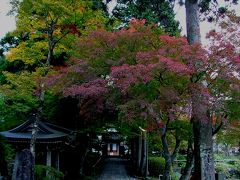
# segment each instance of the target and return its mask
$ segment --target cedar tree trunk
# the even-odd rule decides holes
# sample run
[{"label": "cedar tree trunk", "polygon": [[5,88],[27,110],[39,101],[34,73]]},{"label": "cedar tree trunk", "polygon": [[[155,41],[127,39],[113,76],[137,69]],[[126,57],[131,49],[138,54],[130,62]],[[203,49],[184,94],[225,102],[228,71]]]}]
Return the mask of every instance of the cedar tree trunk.
[{"label": "cedar tree trunk", "polygon": [[[208,111],[208,100],[203,93],[204,85],[200,82],[194,82],[193,86],[191,90],[192,94],[192,100],[193,122],[194,146],[194,179],[199,180],[215,180],[215,175],[213,154],[213,150],[212,145],[213,145],[212,134],[212,123]],[[186,0],[186,5],[185,3],[186,11],[187,33],[187,37],[190,44],[201,43],[200,36],[199,13],[198,0]]]}]

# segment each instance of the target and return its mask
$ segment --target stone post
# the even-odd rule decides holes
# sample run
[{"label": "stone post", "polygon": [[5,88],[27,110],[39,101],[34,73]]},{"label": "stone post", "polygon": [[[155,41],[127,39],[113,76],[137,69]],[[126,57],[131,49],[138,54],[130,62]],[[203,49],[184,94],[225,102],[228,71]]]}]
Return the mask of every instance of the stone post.
[{"label": "stone post", "polygon": [[51,158],[52,160],[51,156],[52,152],[48,149],[47,150],[47,154],[46,161],[46,165],[51,167]]},{"label": "stone post", "polygon": [[56,155],[55,166],[58,171],[60,170],[60,165],[59,156],[59,152],[57,150]]},{"label": "stone post", "polygon": [[34,180],[34,157],[30,150],[29,149],[25,149],[21,151],[16,153],[16,155],[13,172],[12,176],[12,180]]}]

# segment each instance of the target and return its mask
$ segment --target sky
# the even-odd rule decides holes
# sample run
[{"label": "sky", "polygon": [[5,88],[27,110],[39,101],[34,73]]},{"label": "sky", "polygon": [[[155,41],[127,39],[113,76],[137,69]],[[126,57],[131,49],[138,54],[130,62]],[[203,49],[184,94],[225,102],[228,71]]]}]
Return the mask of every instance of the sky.
[{"label": "sky", "polygon": [[11,16],[6,16],[7,13],[10,9],[9,0],[0,0],[0,38],[2,38],[6,33],[15,29],[15,18]]},{"label": "sky", "polygon": [[[9,31],[11,31],[15,29],[15,18],[11,16],[6,16],[7,13],[10,9],[9,0],[0,0],[0,39]],[[185,7],[183,6],[175,6],[174,11],[175,9],[176,15],[176,19],[179,21],[182,28],[182,35],[186,35],[186,31],[185,14]],[[207,32],[213,28],[214,28],[214,25],[206,22],[202,22],[201,25],[201,33],[203,44],[205,43],[204,38]],[[240,12],[240,4],[236,6],[234,6],[234,9],[236,9],[236,12]],[[114,6],[116,0],[112,0],[112,3],[109,5],[111,6],[110,8]]]}]

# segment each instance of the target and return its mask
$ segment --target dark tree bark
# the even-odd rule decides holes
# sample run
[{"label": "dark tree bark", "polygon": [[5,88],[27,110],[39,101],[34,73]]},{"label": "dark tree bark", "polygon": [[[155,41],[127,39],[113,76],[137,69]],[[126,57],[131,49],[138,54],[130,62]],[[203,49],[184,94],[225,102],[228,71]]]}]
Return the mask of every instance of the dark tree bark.
[{"label": "dark tree bark", "polygon": [[162,134],[161,137],[162,144],[164,153],[165,163],[165,167],[163,176],[163,180],[170,180],[171,171],[172,169],[172,165],[180,148],[180,141],[181,143],[180,139],[177,138],[179,137],[175,137],[176,139],[175,147],[173,152],[171,153],[169,150],[168,142],[167,141],[166,136],[168,125],[170,120],[168,118],[168,122],[167,122]]},{"label": "dark tree bark", "polygon": [[[162,128],[160,125],[162,118],[161,120],[160,116],[157,116],[155,120],[158,127],[160,131],[161,140],[163,148],[165,163],[165,168],[163,176],[163,180],[170,180],[170,174],[172,166],[172,162],[173,163],[180,148],[180,143],[181,143],[180,139],[177,138],[179,137],[175,137],[176,139],[175,147],[173,152],[171,153],[170,153],[167,140],[166,135],[168,128],[169,122],[170,124],[170,119],[168,118],[165,126]],[[150,114],[154,114],[154,111],[152,107],[148,107],[148,110]]]},{"label": "dark tree bark", "polygon": [[[191,90],[192,94],[193,127],[194,143],[194,179],[202,179],[200,180],[207,179],[215,179],[214,170],[213,150],[212,147],[213,143],[212,138],[212,123],[208,111],[208,101],[202,91],[205,88],[202,82],[193,82],[193,86]],[[199,13],[198,0],[186,0],[186,6],[185,4],[186,9],[187,33],[187,37],[190,44],[201,43],[200,29],[199,20]]]},{"label": "dark tree bark", "polygon": [[201,43],[200,27],[199,20],[199,13],[198,0],[186,0],[185,4],[186,12],[186,16],[187,34],[187,38],[189,43],[192,44],[197,43]]},{"label": "dark tree bark", "polygon": [[163,180],[170,180],[170,173],[172,165],[172,161],[168,146],[167,140],[166,137],[166,133],[164,133],[161,137],[161,139],[163,147],[165,162],[165,167],[163,176]]},{"label": "dark tree bark", "polygon": [[[205,88],[202,82],[193,82],[193,88],[191,89],[192,97],[193,124],[194,144],[194,179],[198,180],[204,180],[206,179],[211,180],[215,180],[214,168],[213,151],[212,144],[213,146],[212,133],[212,123],[208,111],[208,100],[205,96],[202,91]],[[185,3],[186,11],[187,33],[187,37],[190,44],[201,43],[200,35],[199,14],[198,0],[186,0],[186,5]]]},{"label": "dark tree bark", "polygon": [[187,157],[186,164],[182,172],[182,174],[180,178],[180,180],[189,180],[190,178],[191,173],[193,165],[193,159],[194,161],[193,154],[193,144],[192,140],[189,140],[188,142]]},{"label": "dark tree bark", "polygon": [[166,133],[161,136],[161,137],[164,153],[165,163],[165,167],[163,176],[163,180],[170,180],[171,171],[172,169],[172,165],[180,148],[180,142],[181,142],[176,136],[176,141],[174,151],[171,153],[170,153],[166,137]]},{"label": "dark tree bark", "polygon": [[202,179],[215,180],[215,176],[214,163],[213,154],[212,127],[212,123],[209,118],[206,122],[201,122],[204,120],[195,120],[195,122],[193,122],[194,140],[194,178],[199,180]]}]

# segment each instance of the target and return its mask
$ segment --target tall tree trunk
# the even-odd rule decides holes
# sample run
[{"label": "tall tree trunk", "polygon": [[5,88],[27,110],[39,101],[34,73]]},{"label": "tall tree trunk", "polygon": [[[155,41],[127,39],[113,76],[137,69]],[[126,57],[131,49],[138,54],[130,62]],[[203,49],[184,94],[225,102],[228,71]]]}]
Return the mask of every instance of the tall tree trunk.
[{"label": "tall tree trunk", "polygon": [[194,160],[193,155],[193,144],[192,140],[188,140],[187,158],[185,167],[184,168],[182,174],[180,178],[180,180],[189,180],[190,178],[191,172],[193,165],[193,158]]},{"label": "tall tree trunk", "polygon": [[[213,155],[213,150],[212,131],[212,124],[210,120],[211,119],[204,120],[200,120],[198,119],[193,122],[194,138],[194,178],[197,179],[203,179],[214,180],[215,178],[214,162]],[[205,121],[207,122],[202,122]]]},{"label": "tall tree trunk", "polygon": [[[191,91],[192,95],[192,102],[193,122],[194,144],[194,179],[198,180],[204,180],[206,179],[211,180],[215,180],[214,170],[213,149],[212,144],[213,146],[212,133],[212,123],[208,111],[208,100],[204,94],[202,90],[205,88],[202,82],[193,82],[193,87]],[[185,3],[186,11],[187,33],[187,37],[190,44],[201,43],[200,35],[199,14],[198,0],[186,0],[186,5]]]},{"label": "tall tree trunk", "polygon": [[161,137],[161,139],[163,147],[164,154],[165,164],[164,172],[163,176],[163,180],[170,180],[170,174],[172,166],[172,162],[171,155],[168,148],[168,145],[166,137],[166,133],[164,133]]},{"label": "tall tree trunk", "polygon": [[[35,117],[33,125],[31,141],[30,142],[30,150],[34,158],[34,164],[35,162],[35,146],[37,138],[38,133],[38,129],[39,121],[40,121],[43,109],[45,94],[45,84],[44,82],[40,82],[40,92],[39,99],[40,103],[39,105],[38,112],[34,115]],[[43,76],[46,77],[49,71],[49,67],[53,58],[54,41],[53,36],[54,31],[57,21],[58,20],[51,22],[51,25],[48,30],[48,54],[46,62],[44,65],[44,72]]]},{"label": "tall tree trunk", "polygon": [[186,12],[186,16],[187,34],[187,38],[189,43],[192,44],[197,43],[201,43],[200,27],[199,20],[199,13],[198,0],[186,0],[185,4]]}]

